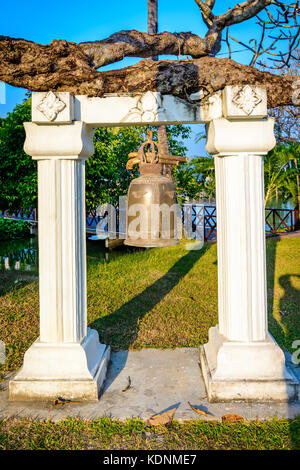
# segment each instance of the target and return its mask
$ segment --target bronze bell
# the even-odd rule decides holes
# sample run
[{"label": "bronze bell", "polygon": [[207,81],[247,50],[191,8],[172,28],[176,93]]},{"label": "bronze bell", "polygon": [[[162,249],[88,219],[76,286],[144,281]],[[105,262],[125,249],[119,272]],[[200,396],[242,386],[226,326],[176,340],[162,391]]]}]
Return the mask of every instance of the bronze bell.
[{"label": "bronze bell", "polygon": [[167,176],[169,172],[165,172],[165,167],[171,165],[177,165],[181,161],[187,161],[188,157],[181,157],[168,155],[164,155],[160,144],[152,139],[153,131],[147,131],[148,138],[136,153],[130,153],[126,168],[131,170],[135,164],[139,164],[140,170],[140,176],[132,181],[129,187],[127,198],[127,223],[125,244],[140,247],[161,247],[174,245],[178,243],[177,234],[177,226],[178,208],[175,187],[172,180]]}]

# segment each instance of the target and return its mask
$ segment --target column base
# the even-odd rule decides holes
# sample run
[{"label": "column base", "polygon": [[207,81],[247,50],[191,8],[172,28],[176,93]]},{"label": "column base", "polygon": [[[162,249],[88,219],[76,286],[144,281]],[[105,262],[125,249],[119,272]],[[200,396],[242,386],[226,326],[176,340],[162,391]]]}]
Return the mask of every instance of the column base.
[{"label": "column base", "polygon": [[79,343],[42,343],[38,340],[25,352],[23,366],[14,378],[9,383],[9,400],[14,401],[52,400],[61,397],[72,400],[81,401],[98,401],[99,394],[105,378],[110,356],[110,347],[100,343],[97,331],[88,328],[87,336]]},{"label": "column base", "polygon": [[286,364],[284,354],[270,334],[266,341],[244,342],[230,341],[219,333],[217,326],[209,329],[209,342],[200,348],[200,360],[209,402],[215,402],[236,400],[249,401],[276,401],[281,402],[299,400],[300,385],[296,377]]}]

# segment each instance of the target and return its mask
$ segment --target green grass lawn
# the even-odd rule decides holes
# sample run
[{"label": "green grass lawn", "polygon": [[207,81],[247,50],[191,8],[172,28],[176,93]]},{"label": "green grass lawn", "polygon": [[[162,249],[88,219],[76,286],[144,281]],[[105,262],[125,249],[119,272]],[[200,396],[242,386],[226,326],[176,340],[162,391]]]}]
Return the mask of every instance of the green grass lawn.
[{"label": "green grass lawn", "polygon": [[130,450],[134,449],[157,450],[177,449],[182,450],[233,450],[249,450],[300,449],[300,419],[289,420],[285,419],[262,422],[253,421],[249,423],[235,424],[227,424],[216,422],[192,421],[182,424],[174,422],[167,426],[149,426],[139,420],[129,420],[125,422],[121,422],[107,418],[102,418],[98,420],[86,421],[78,419],[67,419],[56,424],[50,422],[32,421],[25,419],[10,419],[0,422],[0,449],[65,450],[90,449]]},{"label": "green grass lawn", "polygon": [[[99,331],[100,341],[111,345],[115,349],[124,349],[188,347],[196,347],[207,341],[209,328],[217,323],[217,244],[206,244],[200,251],[187,251],[183,242],[170,248],[135,251],[109,260],[97,259],[96,247],[88,258],[88,324]],[[266,423],[232,424],[193,422],[184,425],[174,424],[161,430],[164,438],[156,439],[157,429],[149,440],[145,425],[138,422],[124,424],[110,421],[84,422],[77,420],[69,420],[62,424],[7,421],[1,424],[0,448],[26,448],[86,448],[99,445],[105,448],[155,448],[295,448],[299,439],[299,421],[277,420]],[[300,238],[287,238],[280,241],[267,240],[268,310],[270,332],[281,346],[293,353],[292,342],[300,337]],[[6,344],[7,362],[1,367],[2,379],[8,372],[21,366],[24,353],[38,335],[39,317],[38,282],[32,274],[0,271],[0,337]],[[84,439],[75,432],[77,426],[85,428]],[[111,445],[106,433],[113,435]]]}]

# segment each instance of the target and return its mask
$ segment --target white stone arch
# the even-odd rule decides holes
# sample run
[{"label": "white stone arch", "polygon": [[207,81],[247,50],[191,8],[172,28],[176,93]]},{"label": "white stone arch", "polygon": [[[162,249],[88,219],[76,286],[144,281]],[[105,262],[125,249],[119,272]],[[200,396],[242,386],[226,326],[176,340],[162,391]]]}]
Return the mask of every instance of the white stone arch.
[{"label": "white stone arch", "polygon": [[197,99],[197,94],[193,94],[188,102],[176,97],[157,93],[108,95],[102,98],[90,98],[86,96],[74,96],[66,92],[33,93],[32,98],[32,123],[25,123],[26,136],[25,151],[38,162],[40,318],[40,337],[25,354],[23,367],[9,384],[10,400],[49,400],[58,396],[78,400],[96,400],[105,377],[110,353],[109,347],[100,344],[97,332],[87,328],[86,311],[85,196],[85,160],[93,154],[93,128],[101,126],[113,126],[206,123],[208,127],[207,151],[215,156],[218,230],[218,269],[219,325],[209,330],[209,341],[200,351],[202,370],[210,401],[235,400],[289,400],[297,397],[299,385],[285,363],[284,354],[267,331],[263,156],[276,145],[273,131],[274,121],[267,117],[267,102],[265,88],[247,85],[243,86],[230,86],[212,96],[204,106]]}]

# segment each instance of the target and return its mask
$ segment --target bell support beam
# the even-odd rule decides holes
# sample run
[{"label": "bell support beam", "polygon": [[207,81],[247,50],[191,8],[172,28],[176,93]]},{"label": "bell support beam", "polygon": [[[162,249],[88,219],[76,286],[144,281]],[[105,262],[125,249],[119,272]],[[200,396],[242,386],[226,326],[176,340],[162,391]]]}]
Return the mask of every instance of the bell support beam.
[{"label": "bell support beam", "polygon": [[243,102],[249,116],[241,117],[240,108],[243,104],[242,98],[235,103],[232,102],[231,87],[228,87],[223,97],[224,117],[211,121],[208,126],[207,151],[214,155],[215,161],[216,182],[218,271],[218,294],[219,324],[209,330],[209,342],[200,349],[201,364],[208,395],[210,401],[246,400],[251,401],[286,401],[297,399],[299,391],[299,385],[291,370],[286,366],[284,354],[267,330],[266,252],[265,240],[263,156],[275,146],[274,120],[251,114],[251,99],[253,104],[261,99],[260,90],[253,89]]},{"label": "bell support beam", "polygon": [[111,348],[99,343],[98,332],[87,327],[86,296],[86,256],[85,233],[85,161],[93,152],[93,129],[78,121],[67,124],[53,125],[30,123],[25,123],[26,136],[25,151],[38,162],[38,198],[39,220],[38,228],[39,248],[40,337],[25,353],[23,366],[9,385],[9,400],[43,400],[54,399],[60,396],[74,400],[98,400],[99,391],[105,378]]}]

